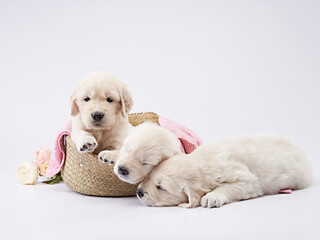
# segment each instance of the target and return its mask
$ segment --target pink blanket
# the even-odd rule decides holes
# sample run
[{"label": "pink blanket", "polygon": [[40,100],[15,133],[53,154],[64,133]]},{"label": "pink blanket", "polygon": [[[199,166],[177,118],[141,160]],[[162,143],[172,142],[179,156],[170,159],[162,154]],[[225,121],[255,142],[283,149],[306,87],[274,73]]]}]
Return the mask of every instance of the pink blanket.
[{"label": "pink blanket", "polygon": [[[194,132],[187,128],[164,117],[159,117],[159,124],[166,129],[174,133],[180,141],[181,145],[181,151],[188,154],[195,150],[198,146],[202,144],[201,140]],[[65,143],[64,140],[65,136],[70,136],[71,130],[71,125],[72,121],[70,119],[63,127],[59,132],[57,137],[55,143],[51,156],[49,164],[47,171],[46,177],[52,177],[60,171],[64,164],[65,158],[65,154],[64,147]]]},{"label": "pink blanket", "polygon": [[159,117],[159,122],[160,126],[161,126],[175,134],[180,141],[181,145],[181,151],[188,154],[194,151],[198,146],[202,144],[202,141],[194,132],[187,128],[173,121],[163,117]]},{"label": "pink blanket", "polygon": [[65,136],[70,136],[71,132],[72,121],[70,119],[62,128],[58,133],[53,150],[52,151],[46,175],[46,177],[51,177],[58,173],[62,168],[64,163],[65,157],[65,142],[64,140]]}]

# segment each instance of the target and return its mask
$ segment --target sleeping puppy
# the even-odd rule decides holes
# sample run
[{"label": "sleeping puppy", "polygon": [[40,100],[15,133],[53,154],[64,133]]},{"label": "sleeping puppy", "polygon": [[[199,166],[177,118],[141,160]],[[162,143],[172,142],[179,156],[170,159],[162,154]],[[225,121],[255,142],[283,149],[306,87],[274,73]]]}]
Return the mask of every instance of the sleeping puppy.
[{"label": "sleeping puppy", "polygon": [[149,206],[168,206],[179,205],[180,207],[191,208],[199,206],[211,208],[214,207],[219,207],[225,204],[241,200],[253,198],[268,194],[275,194],[284,189],[291,189],[296,190],[308,187],[312,181],[312,171],[303,152],[283,137],[279,135],[271,134],[263,134],[265,135],[245,136],[232,137],[215,143],[210,143],[202,145],[189,155],[180,154],[169,159],[158,165],[152,172],[139,186],[137,190],[137,195],[142,202]]},{"label": "sleeping puppy", "polygon": [[180,147],[180,142],[176,136],[171,132],[155,124],[149,122],[145,122],[133,128],[125,139],[121,148],[119,151],[113,151],[109,155],[109,160],[103,161],[112,165],[112,162],[116,162],[114,169],[115,174],[122,180],[134,184],[141,182],[152,170],[156,166],[161,162],[177,154],[182,154]]},{"label": "sleeping puppy", "polygon": [[78,151],[83,152],[88,152],[96,154],[100,152],[99,158],[103,159],[105,154],[107,158],[110,151],[105,152],[101,150],[115,150],[120,148],[124,139],[127,135],[129,130],[132,126],[128,123],[128,113],[131,109],[133,105],[133,101],[131,95],[127,89],[126,85],[113,76],[103,72],[94,72],[82,79],[76,87],[71,97],[71,115],[73,116],[72,123],[71,138],[76,144]]}]

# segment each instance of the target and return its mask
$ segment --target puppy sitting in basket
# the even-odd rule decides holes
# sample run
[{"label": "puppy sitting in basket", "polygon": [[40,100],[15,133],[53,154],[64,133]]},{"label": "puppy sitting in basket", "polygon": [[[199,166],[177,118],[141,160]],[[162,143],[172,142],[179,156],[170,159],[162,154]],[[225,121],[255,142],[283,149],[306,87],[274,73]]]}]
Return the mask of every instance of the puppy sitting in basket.
[{"label": "puppy sitting in basket", "polygon": [[112,151],[120,148],[124,139],[128,134],[129,129],[133,127],[128,123],[128,114],[133,105],[132,97],[125,84],[121,82],[115,77],[109,74],[102,72],[95,72],[90,74],[80,81],[76,87],[71,97],[71,115],[73,116],[72,123],[71,138],[75,143],[79,152],[88,152],[98,154],[100,159],[106,158],[111,159]]}]

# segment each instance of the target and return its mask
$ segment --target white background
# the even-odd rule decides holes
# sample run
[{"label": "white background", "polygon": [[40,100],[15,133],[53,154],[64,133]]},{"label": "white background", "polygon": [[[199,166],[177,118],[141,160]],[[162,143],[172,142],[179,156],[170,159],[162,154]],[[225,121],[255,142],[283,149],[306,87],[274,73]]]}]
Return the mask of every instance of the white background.
[{"label": "white background", "polygon": [[0,0],[0,55],[1,165],[1,192],[0,219],[4,229],[0,234],[0,239],[33,239],[33,237],[81,239],[135,239],[173,237],[206,239],[214,236],[218,239],[231,239],[235,237],[247,239],[267,238],[280,239],[317,239],[320,235],[317,226],[320,221],[319,196],[319,178],[315,178],[315,186],[289,195],[270,196],[225,206],[220,209],[201,209],[187,210],[176,208],[149,208],[142,206],[136,198],[102,198],[86,197],[72,192],[63,184],[48,186],[40,183],[35,186],[24,186],[16,182],[15,169],[20,162],[34,160],[35,152],[40,145],[52,148],[58,130],[70,117],[69,97],[76,83],[91,71],[106,71],[112,73],[128,85],[135,101],[133,112],[153,111],[191,128],[206,142],[232,135],[277,132],[285,135],[305,150],[317,176],[320,172],[319,148],[320,144],[320,1],[165,1],[8,1]]}]

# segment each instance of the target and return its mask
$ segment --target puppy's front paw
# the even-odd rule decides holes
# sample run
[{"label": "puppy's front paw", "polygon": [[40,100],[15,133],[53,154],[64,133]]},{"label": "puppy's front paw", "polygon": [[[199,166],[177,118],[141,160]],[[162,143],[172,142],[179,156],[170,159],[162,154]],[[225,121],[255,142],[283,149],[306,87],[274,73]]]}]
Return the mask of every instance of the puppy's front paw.
[{"label": "puppy's front paw", "polygon": [[81,152],[88,152],[92,153],[98,146],[98,144],[95,138],[91,136],[86,136],[85,138],[81,139],[81,140],[77,145],[78,151]]},{"label": "puppy's front paw", "polygon": [[220,207],[224,204],[227,203],[227,199],[225,195],[221,193],[217,193],[213,191],[208,193],[204,196],[202,197],[201,202],[201,206],[204,207],[212,208],[215,207]]},{"label": "puppy's front paw", "polygon": [[106,150],[105,151],[101,151],[98,155],[98,159],[104,163],[110,164],[111,165],[115,163],[117,156],[117,152],[116,150],[112,151]]}]

